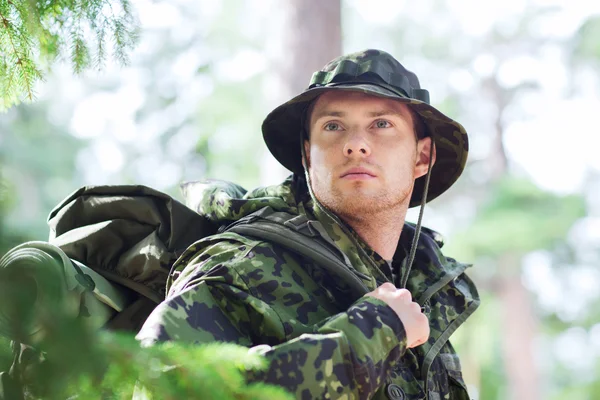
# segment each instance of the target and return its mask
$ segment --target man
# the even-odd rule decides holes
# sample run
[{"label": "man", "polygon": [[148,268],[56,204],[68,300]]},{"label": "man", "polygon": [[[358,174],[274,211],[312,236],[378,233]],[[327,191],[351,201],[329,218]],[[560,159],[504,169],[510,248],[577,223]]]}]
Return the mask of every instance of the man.
[{"label": "man", "polygon": [[[420,88],[417,77],[386,52],[369,50],[337,58],[314,74],[309,89],[269,113],[263,125],[263,136],[274,157],[295,174],[279,186],[257,189],[245,195],[238,186],[219,184],[187,188],[188,194],[196,189],[194,209],[221,224],[231,223],[231,230],[198,241],[185,252],[174,266],[167,299],[153,311],[137,336],[145,344],[168,340],[202,343],[213,341],[235,342],[265,355],[270,362],[268,371],[252,378],[283,386],[300,398],[393,399],[468,399],[458,358],[447,338],[479,305],[478,293],[464,271],[466,265],[441,255],[439,236],[428,229],[420,236],[420,217],[417,226],[404,222],[407,209],[439,196],[457,180],[465,165],[468,147],[465,129],[429,105],[428,91]],[[288,228],[290,234],[271,235],[272,240],[259,238],[238,227],[256,220],[267,221],[276,233]],[[331,263],[320,255],[330,252],[341,261]],[[293,229],[303,234],[293,237]]]}]

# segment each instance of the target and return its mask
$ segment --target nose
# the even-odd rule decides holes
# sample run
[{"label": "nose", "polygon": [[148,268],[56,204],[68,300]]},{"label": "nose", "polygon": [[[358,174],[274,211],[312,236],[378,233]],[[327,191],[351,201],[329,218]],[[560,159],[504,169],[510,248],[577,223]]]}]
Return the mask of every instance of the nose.
[{"label": "nose", "polygon": [[363,135],[356,133],[349,136],[344,146],[343,151],[344,155],[351,158],[358,157],[362,158],[367,157],[371,154],[371,150]]}]

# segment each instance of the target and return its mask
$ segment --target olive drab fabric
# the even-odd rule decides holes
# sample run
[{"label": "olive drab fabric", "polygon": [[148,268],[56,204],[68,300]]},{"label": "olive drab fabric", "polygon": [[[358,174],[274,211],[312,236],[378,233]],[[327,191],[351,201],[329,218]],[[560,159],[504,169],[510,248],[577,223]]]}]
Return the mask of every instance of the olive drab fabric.
[{"label": "olive drab fabric", "polygon": [[[325,398],[368,399],[468,399],[459,360],[448,339],[478,306],[479,297],[471,281],[464,273],[466,265],[444,256],[440,249],[441,237],[426,229],[420,239],[414,266],[408,278],[407,288],[430,319],[431,333],[428,343],[413,349],[407,349],[403,325],[393,310],[382,301],[363,295],[385,282],[399,278],[414,230],[414,225],[405,224],[392,268],[347,227],[332,219],[315,207],[302,179],[294,176],[280,185],[262,188],[246,193],[238,186],[218,182],[188,185],[185,189],[188,205],[214,223],[230,226],[217,234],[201,239],[190,246],[174,264],[168,285],[167,298],[150,315],[137,337],[145,345],[168,340],[202,343],[221,341],[237,343],[265,355],[270,362],[267,372],[248,377],[254,380],[282,385],[301,399]],[[273,232],[299,232],[335,256],[339,268],[324,267],[295,249],[283,245],[284,239],[273,241],[236,232],[236,221],[250,221],[256,214],[255,222],[280,223],[282,229]]]},{"label": "olive drab fabric", "polygon": [[118,313],[123,311],[128,306],[129,300],[122,292],[107,280],[87,266],[69,258],[60,248],[46,242],[30,241],[15,247],[0,258],[0,335],[31,345],[36,345],[45,335],[43,319],[47,309],[57,307],[67,315],[75,318],[85,314],[88,325],[95,329],[102,327]]},{"label": "olive drab fabric", "polygon": [[[215,233],[217,228],[197,213],[165,194],[143,186],[98,186],[81,188],[68,197],[52,211],[49,217],[50,234],[48,242],[27,242],[12,249],[0,259],[0,333],[13,341],[14,362],[8,371],[0,371],[0,400],[23,398],[23,385],[28,382],[27,372],[42,368],[46,357],[36,346],[45,333],[38,323],[38,316],[48,308],[61,307],[66,314],[84,318],[92,327],[137,332],[154,307],[164,299],[165,285],[171,265],[188,246],[200,237]],[[21,303],[27,307],[27,317],[13,313]]]},{"label": "olive drab fabric", "polygon": [[113,280],[122,282],[125,286],[143,294],[151,300],[157,303],[164,299],[164,284],[173,261],[192,243],[198,238],[217,230],[207,220],[166,194],[144,186],[124,186],[99,186],[83,187],[68,197],[51,212],[48,221],[50,232],[49,243],[58,246],[70,257],[81,262]]},{"label": "olive drab fabric", "polygon": [[[267,116],[262,125],[263,136],[269,150],[280,163],[294,173],[304,175],[301,159],[301,143],[304,136],[306,112],[311,102],[324,92],[334,90],[345,90],[358,91],[372,95],[389,98],[406,103],[423,121],[428,135],[434,140],[436,149],[436,161],[431,173],[427,201],[435,199],[455,183],[464,169],[468,154],[468,136],[464,127],[429,104],[429,95],[427,90],[421,88],[417,77],[387,52],[374,49],[368,49],[336,58],[314,74],[308,88],[302,93],[276,108]],[[423,193],[425,177],[416,179],[409,207],[419,206]]]},{"label": "olive drab fabric", "polygon": [[130,301],[106,326],[111,329],[138,331],[150,311],[165,298],[165,284],[171,265],[188,246],[200,237],[216,232],[216,228],[208,220],[171,197],[159,191],[140,185],[110,186],[93,186],[83,187],[69,196],[51,211],[48,221],[50,232],[49,243],[59,248],[71,259],[80,262],[116,285]]}]

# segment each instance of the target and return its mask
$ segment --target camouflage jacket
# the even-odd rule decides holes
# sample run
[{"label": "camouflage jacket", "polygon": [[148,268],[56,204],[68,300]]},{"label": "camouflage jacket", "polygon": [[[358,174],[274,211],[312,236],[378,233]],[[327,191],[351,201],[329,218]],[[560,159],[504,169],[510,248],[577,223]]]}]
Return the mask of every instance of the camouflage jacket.
[{"label": "camouflage jacket", "polygon": [[[398,274],[392,274],[389,265],[344,224],[314,203],[301,183],[289,178],[281,185],[258,189],[246,194],[237,185],[205,185],[187,190],[188,205],[215,221],[230,223],[268,206],[277,211],[305,217],[318,240],[326,241],[336,248],[348,262],[345,274],[337,275],[293,251],[270,242],[226,231],[200,240],[187,249],[174,265],[166,299],[152,313],[138,334],[138,339],[147,344],[167,340],[194,342],[227,341],[250,347],[264,354],[270,362],[269,370],[251,378],[283,386],[301,399],[324,398],[361,399],[468,399],[458,357],[447,339],[479,305],[479,298],[473,283],[464,273],[466,266],[442,255],[434,233],[426,230],[420,238],[414,264],[406,285],[430,320],[431,334],[428,342],[413,349],[406,349],[406,338],[402,323],[392,309],[379,299],[361,296],[402,273],[402,264],[411,242],[415,227],[405,223],[393,268]],[[362,282],[364,290],[360,294],[349,285],[348,273]]]}]

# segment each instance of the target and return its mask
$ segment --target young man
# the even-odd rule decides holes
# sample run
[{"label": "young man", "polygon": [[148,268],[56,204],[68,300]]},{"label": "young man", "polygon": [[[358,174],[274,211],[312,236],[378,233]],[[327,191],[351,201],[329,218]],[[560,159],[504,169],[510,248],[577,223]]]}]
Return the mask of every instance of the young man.
[{"label": "young man", "polygon": [[[241,227],[249,221],[267,221],[277,234],[270,240],[253,236],[251,231],[233,229],[196,242],[176,262],[167,298],[149,317],[137,337],[145,344],[166,340],[195,342],[226,341],[248,346],[264,354],[271,363],[268,371],[252,378],[283,386],[300,398],[393,399],[468,399],[459,361],[448,339],[479,305],[478,293],[464,271],[467,266],[445,256],[440,252],[441,241],[436,233],[405,223],[407,209],[439,196],[457,180],[465,165],[468,147],[465,129],[429,105],[428,91],[420,88],[417,77],[386,52],[369,50],[337,58],[314,74],[309,89],[271,112],[263,124],[263,135],[272,154],[294,174],[281,185],[257,189],[245,195],[236,185],[203,185],[195,197],[201,200],[193,207],[216,222]],[[278,233],[288,228],[290,236]]]}]

